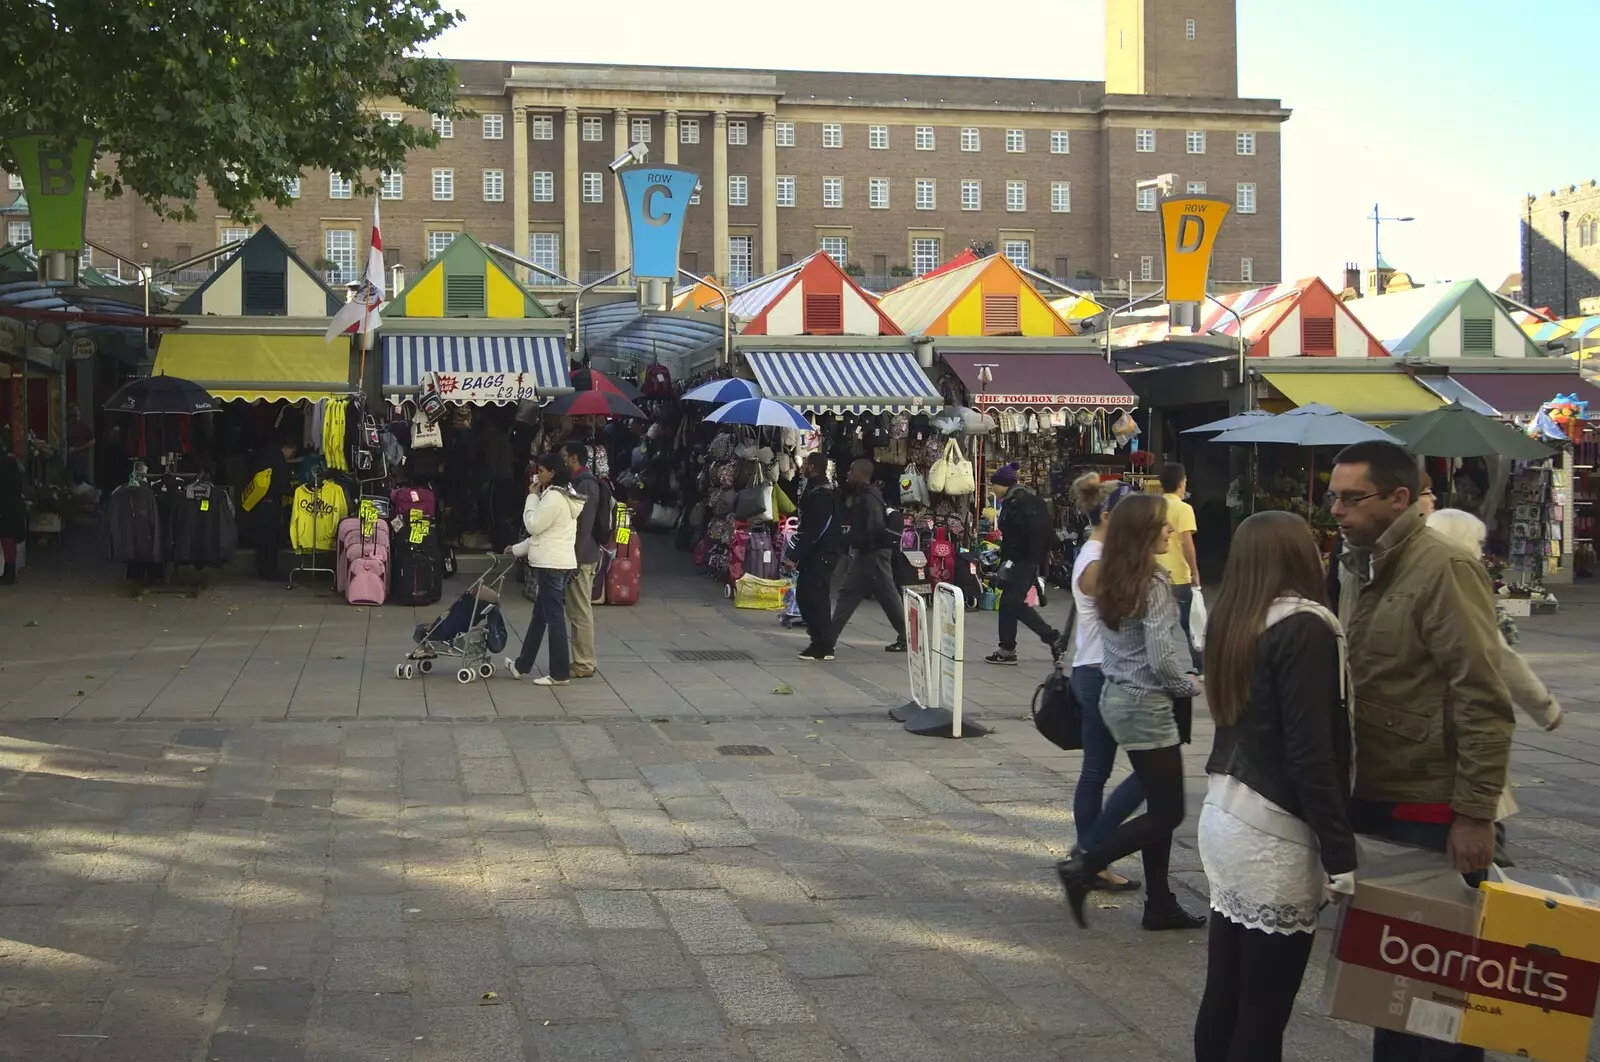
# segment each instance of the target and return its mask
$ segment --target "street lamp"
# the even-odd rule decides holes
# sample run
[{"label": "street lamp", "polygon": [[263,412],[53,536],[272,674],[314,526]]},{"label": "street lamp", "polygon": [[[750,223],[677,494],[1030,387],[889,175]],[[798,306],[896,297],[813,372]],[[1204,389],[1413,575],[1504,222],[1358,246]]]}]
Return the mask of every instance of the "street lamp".
[{"label": "street lamp", "polygon": [[1562,315],[1563,319],[1570,317],[1570,290],[1569,275],[1570,259],[1568,249],[1568,226],[1570,211],[1563,209],[1559,214],[1562,224],[1562,244],[1563,264],[1562,277],[1563,281],[1562,304]]},{"label": "street lamp", "polygon": [[1385,285],[1381,270],[1381,257],[1379,237],[1380,226],[1382,221],[1401,222],[1410,222],[1416,219],[1411,216],[1387,217],[1381,216],[1379,205],[1375,203],[1373,212],[1369,219],[1374,222],[1374,295],[1384,295]]}]

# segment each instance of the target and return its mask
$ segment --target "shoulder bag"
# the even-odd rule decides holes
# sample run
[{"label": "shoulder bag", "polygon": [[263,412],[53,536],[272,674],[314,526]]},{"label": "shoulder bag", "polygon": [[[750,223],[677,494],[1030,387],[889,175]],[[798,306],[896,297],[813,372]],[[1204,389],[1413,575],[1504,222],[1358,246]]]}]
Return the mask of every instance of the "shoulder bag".
[{"label": "shoulder bag", "polygon": [[1074,601],[1069,597],[1068,612],[1062,637],[1054,648],[1062,650],[1055,662],[1051,673],[1037,689],[1032,700],[1031,713],[1035,727],[1044,738],[1063,750],[1075,751],[1083,749],[1082,732],[1082,709],[1070,685],[1070,659],[1064,667],[1062,660],[1067,659],[1077,618]]}]

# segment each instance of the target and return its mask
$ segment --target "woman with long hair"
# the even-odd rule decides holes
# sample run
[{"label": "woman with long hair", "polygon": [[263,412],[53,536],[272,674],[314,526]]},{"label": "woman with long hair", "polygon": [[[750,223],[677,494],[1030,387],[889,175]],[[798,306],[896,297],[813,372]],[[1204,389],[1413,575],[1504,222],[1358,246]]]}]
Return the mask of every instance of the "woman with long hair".
[{"label": "woman with long hair", "polygon": [[1155,557],[1166,550],[1172,533],[1164,497],[1142,494],[1123,499],[1111,514],[1097,575],[1094,602],[1102,636],[1104,685],[1099,709],[1110,734],[1126,752],[1146,795],[1146,813],[1119,826],[1108,838],[1056,865],[1075,922],[1085,927],[1084,902],[1099,882],[1098,873],[1122,857],[1140,850],[1146,877],[1146,901],[1142,924],[1146,930],[1194,929],[1206,922],[1181,908],[1167,878],[1172,834],[1184,817],[1183,764],[1173,698],[1198,696],[1200,690],[1170,584]]},{"label": "woman with long hair", "polygon": [[1246,518],[1233,535],[1225,576],[1206,625],[1204,670],[1207,699],[1217,730],[1207,766],[1208,787],[1199,822],[1199,848],[1211,891],[1207,981],[1195,1028],[1196,1062],[1280,1062],[1284,1032],[1306,967],[1324,897],[1339,899],[1353,891],[1357,849],[1348,816],[1352,750],[1343,636],[1337,620],[1324,604],[1323,571],[1311,531],[1303,517],[1272,510]]},{"label": "woman with long hair", "polygon": [[[1104,838],[1131,815],[1146,798],[1137,775],[1127,775],[1106,801],[1103,794],[1115,763],[1118,746],[1100,715],[1099,701],[1104,684],[1102,634],[1094,599],[1109,518],[1115,506],[1135,492],[1124,480],[1102,481],[1096,473],[1088,473],[1072,482],[1074,505],[1092,531],[1077,553],[1070,578],[1076,616],[1071,653],[1070,686],[1082,712],[1083,761],[1074,795],[1073,811],[1077,841],[1071,854],[1077,855]],[[1099,872],[1096,888],[1106,891],[1135,891],[1140,884],[1107,868]]]},{"label": "woman with long hair", "polygon": [[565,608],[565,585],[577,567],[576,544],[578,521],[585,498],[571,486],[571,475],[561,454],[545,453],[535,460],[535,478],[524,506],[524,525],[529,537],[507,548],[505,552],[526,560],[537,585],[533,611],[519,655],[514,659],[506,657],[503,664],[512,677],[519,679],[532,672],[542,641],[549,632],[548,673],[534,680],[537,686],[567,686],[571,677],[570,643]]}]

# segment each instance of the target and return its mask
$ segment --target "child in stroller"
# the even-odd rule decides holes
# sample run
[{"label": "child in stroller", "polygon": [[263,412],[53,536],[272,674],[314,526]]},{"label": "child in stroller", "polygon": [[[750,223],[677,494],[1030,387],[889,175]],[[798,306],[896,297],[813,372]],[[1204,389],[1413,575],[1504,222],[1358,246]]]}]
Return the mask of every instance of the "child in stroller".
[{"label": "child in stroller", "polygon": [[413,635],[416,646],[396,668],[396,678],[410,679],[417,673],[428,674],[434,670],[436,660],[442,657],[460,661],[455,677],[463,684],[479,679],[489,679],[494,673],[493,655],[503,651],[508,641],[506,625],[500,605],[500,593],[507,575],[514,565],[512,558],[491,554],[490,568],[430,624],[418,624]]}]

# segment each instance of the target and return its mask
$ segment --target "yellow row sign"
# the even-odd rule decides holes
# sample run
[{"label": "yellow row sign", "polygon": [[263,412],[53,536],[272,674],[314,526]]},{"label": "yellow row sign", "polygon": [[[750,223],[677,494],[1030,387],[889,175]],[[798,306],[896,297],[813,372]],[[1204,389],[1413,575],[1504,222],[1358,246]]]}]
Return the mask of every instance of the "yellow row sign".
[{"label": "yellow row sign", "polygon": [[1161,200],[1160,209],[1164,248],[1165,292],[1168,303],[1202,303],[1206,297],[1210,259],[1222,222],[1232,208],[1231,202],[1221,197],[1191,195]]}]

